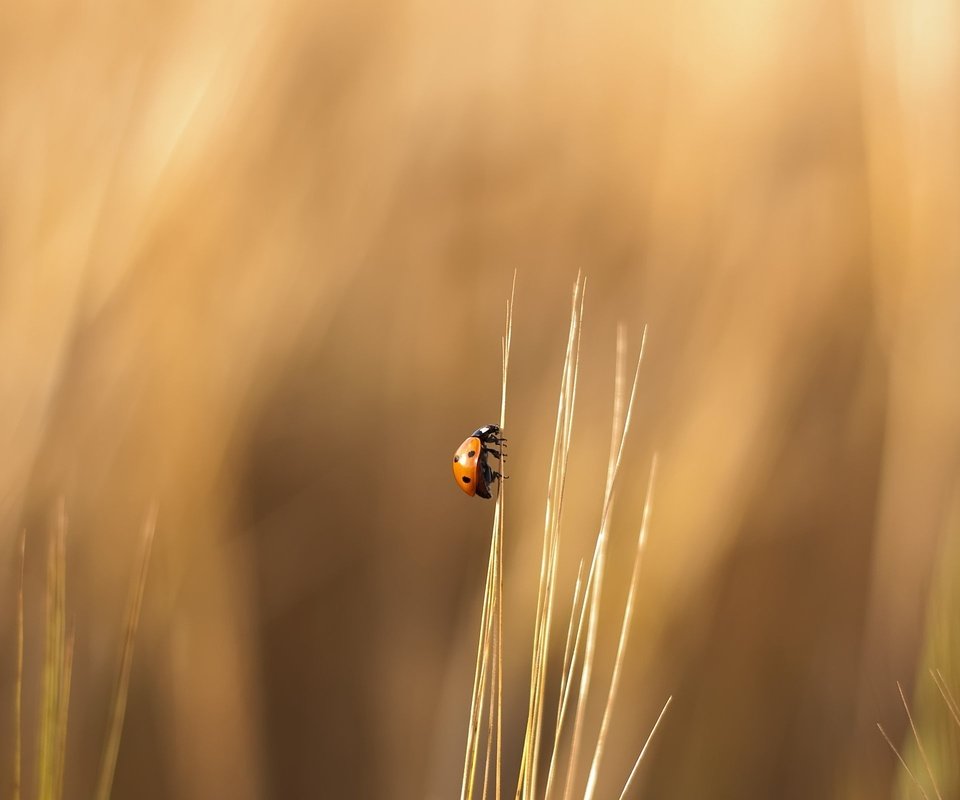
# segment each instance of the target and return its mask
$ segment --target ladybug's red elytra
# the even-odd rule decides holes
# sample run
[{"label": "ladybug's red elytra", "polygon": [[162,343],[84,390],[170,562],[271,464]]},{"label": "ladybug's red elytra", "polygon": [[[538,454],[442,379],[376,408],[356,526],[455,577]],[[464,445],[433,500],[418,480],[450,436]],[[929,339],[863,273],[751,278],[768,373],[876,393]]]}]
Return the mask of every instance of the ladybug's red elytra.
[{"label": "ladybug's red elytra", "polygon": [[[490,424],[477,429],[457,449],[453,458],[453,473],[458,486],[469,496],[477,495],[486,499],[491,499],[490,489],[494,482],[502,478],[502,474],[491,467],[487,461],[490,456],[502,461],[505,457],[502,453],[502,445],[506,440],[501,435],[501,430],[498,425]],[[494,445],[501,448],[496,450],[490,445]]]}]

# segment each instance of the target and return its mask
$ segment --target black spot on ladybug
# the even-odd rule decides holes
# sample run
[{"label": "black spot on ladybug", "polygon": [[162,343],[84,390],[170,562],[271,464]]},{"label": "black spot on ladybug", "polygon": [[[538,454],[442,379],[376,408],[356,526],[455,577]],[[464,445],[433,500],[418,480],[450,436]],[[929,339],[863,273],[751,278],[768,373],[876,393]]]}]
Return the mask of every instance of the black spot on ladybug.
[{"label": "black spot on ladybug", "polygon": [[465,476],[463,476],[462,479],[463,483],[468,484],[472,481],[471,480],[469,477]]},{"label": "black spot on ladybug", "polygon": [[459,460],[459,456],[457,455],[458,456],[454,456],[453,460],[454,462],[458,462]]},{"label": "black spot on ladybug", "polygon": [[467,453],[469,458],[473,458],[476,454],[476,451],[472,450]]}]

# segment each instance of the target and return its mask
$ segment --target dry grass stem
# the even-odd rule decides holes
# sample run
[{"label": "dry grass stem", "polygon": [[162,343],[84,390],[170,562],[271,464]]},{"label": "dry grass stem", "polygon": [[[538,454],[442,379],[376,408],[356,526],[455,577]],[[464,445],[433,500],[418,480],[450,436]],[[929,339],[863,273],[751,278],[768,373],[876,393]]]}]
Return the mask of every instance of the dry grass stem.
[{"label": "dry grass stem", "polygon": [[[577,610],[580,605],[580,597],[582,589],[584,562],[580,560],[571,606],[570,617],[565,642],[563,664],[561,670],[561,679],[559,695],[562,699],[565,695],[567,686],[569,682],[569,674],[572,670],[572,651],[574,643],[574,623],[577,618]],[[563,707],[562,703],[558,704],[556,724],[558,731],[560,726]]]},{"label": "dry grass stem", "polygon": [[937,784],[924,747],[918,733],[901,685],[898,680],[897,685],[900,696],[910,724],[917,747],[934,790],[934,792],[938,800],[943,800]]},{"label": "dry grass stem", "polygon": [[928,796],[925,791],[921,783],[909,768],[899,751],[893,743],[880,723],[877,723],[877,726],[888,745],[900,762],[906,772],[917,788],[924,800],[929,800]]},{"label": "dry grass stem", "polygon": [[59,690],[61,699],[58,710],[56,752],[57,752],[56,771],[53,777],[54,797],[62,799],[66,758],[69,704],[75,641],[75,632],[72,625],[71,630],[67,636],[64,646],[63,655],[63,664],[61,672],[61,684]]},{"label": "dry grass stem", "polygon": [[542,734],[543,706],[556,575],[559,552],[560,525],[575,403],[578,371],[584,283],[582,276],[578,276],[573,293],[570,324],[566,346],[548,483],[548,492],[545,512],[543,544],[534,631],[529,700],[521,764],[516,797],[527,800],[536,796],[537,770]]},{"label": "dry grass stem", "polygon": [[583,662],[566,781],[563,796],[564,800],[570,800],[576,782],[579,753],[583,735],[584,719],[591,680],[599,618],[600,592],[603,582],[610,515],[613,505],[614,490],[621,462],[626,437],[629,430],[646,342],[647,329],[644,325],[634,378],[622,424],[620,418],[623,401],[622,382],[623,362],[626,345],[626,337],[622,328],[618,329],[616,386],[621,390],[615,392],[613,430],[601,521],[587,582],[587,590],[589,611]]},{"label": "dry grass stem", "polygon": [[42,681],[43,689],[38,762],[38,800],[55,800],[60,797],[65,759],[66,731],[73,646],[72,634],[68,640],[66,629],[65,594],[66,566],[66,513],[61,501],[54,538],[49,544],[47,571],[46,600],[46,640]]},{"label": "dry grass stem", "polygon": [[134,645],[139,623],[157,520],[157,510],[155,506],[149,513],[144,524],[138,570],[134,579],[128,603],[120,660],[120,667],[113,695],[109,726],[96,789],[94,796],[96,800],[106,800],[110,797],[119,750],[128,695],[134,650]]},{"label": "dry grass stem", "polygon": [[[544,735],[545,698],[553,616],[555,610],[563,508],[578,383],[585,281],[580,275],[574,285],[550,462],[533,637],[528,705],[515,799],[534,800],[538,795],[538,771]],[[581,559],[567,623],[557,707],[544,796],[550,798],[558,782],[559,753],[566,717],[573,702],[577,711],[563,796],[567,797],[574,788],[577,747],[583,733],[583,718],[597,637],[600,595],[613,498],[635,404],[646,339],[644,330],[632,383],[627,391],[625,363],[626,335],[622,325],[618,330],[613,423],[600,526],[588,569]],[[486,743],[481,792],[486,799],[491,783],[491,765],[496,764],[494,784],[497,800],[501,793],[502,721],[502,601],[503,487],[497,499],[482,613],[461,792],[462,800],[473,798],[477,770],[480,726],[486,713]],[[648,535],[657,462],[654,455],[637,546],[637,553],[624,612],[615,664],[602,723],[592,761],[586,797],[593,794],[619,683],[636,599],[640,566]],[[501,406],[501,428],[505,428],[506,392],[512,322],[513,296],[511,292],[503,345],[503,390]],[[671,700],[666,701],[623,790],[630,785],[641,760]]]},{"label": "dry grass stem", "polygon": [[[580,646],[586,613],[591,606],[592,596],[589,591],[594,572],[590,571],[577,618],[576,633],[574,639],[570,660],[561,677],[560,699],[558,705],[557,725],[554,734],[554,739],[549,766],[545,794],[545,800],[552,796],[558,762],[559,747],[571,695],[571,691],[574,684],[573,679],[577,662],[577,655],[581,650]],[[577,610],[576,595],[571,610],[571,625]]]},{"label": "dry grass stem", "polygon": [[[489,675],[491,701],[488,712],[488,731],[482,797],[486,797],[495,718],[496,736],[496,748],[494,753],[496,798],[500,797],[502,740],[502,615],[501,607],[502,585],[503,487],[501,480],[494,512],[493,531],[485,586],[474,684],[461,790],[461,800],[468,800],[473,797],[479,746],[478,734],[484,712],[487,681]],[[500,427],[505,429],[507,383],[516,279],[515,272],[510,297],[506,309],[505,330],[502,342],[502,381]]]},{"label": "dry grass stem", "polygon": [[26,536],[25,531],[21,533],[20,549],[19,581],[18,586],[16,627],[17,647],[16,674],[14,690],[14,745],[12,791],[13,800],[20,800],[22,780],[22,699],[23,677],[24,641],[24,588],[25,544]]},{"label": "dry grass stem", "polygon": [[657,466],[657,457],[655,453],[652,463],[647,488],[634,564],[620,631],[617,650],[610,685],[584,795],[584,800],[592,800],[596,789],[599,767],[609,731],[609,726],[620,680],[629,632],[632,621],[640,570],[648,534]]},{"label": "dry grass stem", "polygon": [[673,698],[670,695],[665,703],[646,740],[641,750],[628,778],[620,795],[619,800],[624,800],[637,772],[647,750],[659,726],[659,725],[671,703]]},{"label": "dry grass stem", "polygon": [[960,711],[939,669],[935,671],[931,669],[929,672],[935,683],[951,715],[958,726],[960,726]]}]

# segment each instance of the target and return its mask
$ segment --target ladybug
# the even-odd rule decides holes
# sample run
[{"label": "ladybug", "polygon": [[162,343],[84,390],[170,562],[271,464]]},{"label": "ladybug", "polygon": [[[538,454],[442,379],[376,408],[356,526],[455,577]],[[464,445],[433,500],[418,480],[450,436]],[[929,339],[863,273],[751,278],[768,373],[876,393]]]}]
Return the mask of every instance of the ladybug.
[{"label": "ladybug", "polygon": [[[453,458],[453,473],[458,486],[469,496],[477,495],[486,499],[491,499],[490,486],[503,475],[491,467],[487,461],[490,456],[502,461],[506,456],[502,454],[502,447],[506,439],[502,437],[500,427],[494,424],[490,424],[477,429],[457,449]],[[495,450],[491,445],[501,447]]]}]

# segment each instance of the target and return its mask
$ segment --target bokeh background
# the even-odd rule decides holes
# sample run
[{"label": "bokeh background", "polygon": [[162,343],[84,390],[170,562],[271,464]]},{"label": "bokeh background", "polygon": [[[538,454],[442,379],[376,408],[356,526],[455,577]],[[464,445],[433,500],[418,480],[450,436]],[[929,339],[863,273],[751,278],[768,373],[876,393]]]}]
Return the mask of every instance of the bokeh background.
[{"label": "bokeh background", "polygon": [[[114,795],[118,798],[452,798],[458,793],[492,504],[466,498],[450,481],[449,455],[469,431],[498,417],[503,307],[518,271],[508,422],[511,449],[506,551],[506,740],[509,767],[519,752],[549,456],[572,285],[580,269],[587,279],[580,387],[565,511],[561,614],[598,525],[613,398],[616,326],[625,323],[635,355],[643,323],[650,334],[615,517],[600,662],[601,697],[653,451],[661,455],[653,528],[600,795],[615,797],[665,696],[676,697],[639,777],[638,798],[870,798],[913,795],[874,724],[879,720],[917,766],[895,680],[903,683],[944,795],[958,797],[956,730],[924,670],[936,665],[957,688],[960,395],[960,8],[946,0],[539,3],[351,2],[9,2],[0,9],[0,721],[0,754],[11,754],[18,535],[27,530],[27,720],[35,720],[42,648],[43,554],[60,498],[70,518],[67,592],[76,643],[65,795],[87,798],[95,780],[142,521],[154,500],[160,514]],[[35,727],[27,727],[27,789],[32,785]]]}]

